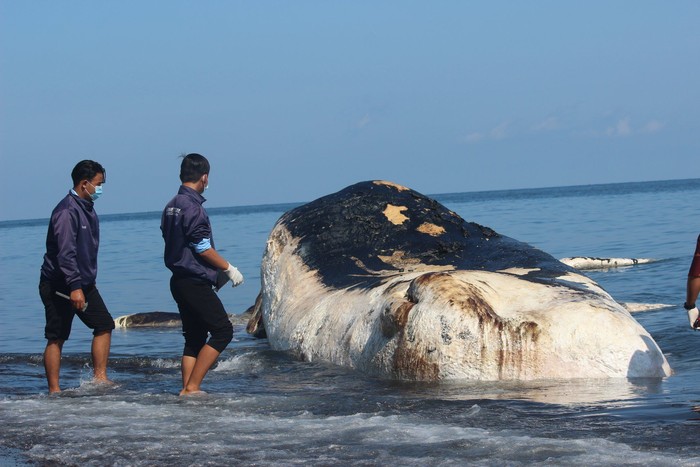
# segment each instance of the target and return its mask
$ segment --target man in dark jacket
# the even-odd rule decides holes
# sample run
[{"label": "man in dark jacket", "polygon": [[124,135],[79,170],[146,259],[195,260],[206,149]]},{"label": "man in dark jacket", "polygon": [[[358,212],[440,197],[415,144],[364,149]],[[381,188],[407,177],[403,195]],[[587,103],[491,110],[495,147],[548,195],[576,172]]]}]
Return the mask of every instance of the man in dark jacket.
[{"label": "man in dark jacket", "polygon": [[182,159],[180,174],[181,185],[177,194],[166,206],[162,214],[161,229],[165,244],[164,263],[173,273],[170,283],[171,292],[180,312],[185,343],[181,364],[183,388],[179,395],[201,394],[200,386],[205,375],[232,339],[233,329],[223,305],[215,292],[230,279],[234,287],[243,282],[243,277],[238,270],[222,257],[215,249],[209,218],[202,204],[207,200],[201,195],[208,186],[210,166],[208,160],[200,154],[188,154]]},{"label": "man in dark jacket", "polygon": [[107,363],[111,342],[111,333],[114,328],[114,322],[96,287],[97,259],[99,244],[99,220],[94,208],[94,201],[102,194],[102,186],[105,181],[105,170],[99,163],[89,160],[83,160],[76,165],[71,173],[73,187],[65,198],[58,203],[51,215],[46,240],[46,252],[42,266],[39,286],[40,296],[45,308],[46,321],[45,334],[47,344],[44,354],[44,364],[50,393],[60,392],[59,378],[62,346],[70,335],[73,318],[77,314],[80,320],[93,330],[92,355],[94,378],[96,382],[107,383]]}]

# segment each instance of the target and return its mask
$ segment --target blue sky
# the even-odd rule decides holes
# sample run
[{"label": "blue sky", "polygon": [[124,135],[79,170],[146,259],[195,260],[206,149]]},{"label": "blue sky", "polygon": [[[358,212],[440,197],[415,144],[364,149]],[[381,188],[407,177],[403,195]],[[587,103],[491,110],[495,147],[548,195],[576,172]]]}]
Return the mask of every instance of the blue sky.
[{"label": "blue sky", "polygon": [[700,3],[693,1],[532,1],[390,1],[22,1],[0,0],[0,155],[5,180],[0,186],[0,219],[45,218],[71,185],[69,174],[76,161],[89,157],[106,166],[108,182],[97,209],[101,214],[160,210],[178,188],[179,153],[200,152],[213,164],[207,207],[308,201],[362,180],[388,179],[427,194],[699,177],[700,131]]}]

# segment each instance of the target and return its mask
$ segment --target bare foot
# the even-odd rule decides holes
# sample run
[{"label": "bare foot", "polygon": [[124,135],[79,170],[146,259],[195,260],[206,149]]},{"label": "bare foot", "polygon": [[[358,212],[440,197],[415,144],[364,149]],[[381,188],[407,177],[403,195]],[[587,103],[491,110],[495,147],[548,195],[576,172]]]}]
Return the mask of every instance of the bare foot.
[{"label": "bare foot", "polygon": [[205,395],[208,394],[204,391],[199,390],[195,390],[191,391],[186,389],[182,389],[179,395],[182,396],[196,396]]},{"label": "bare foot", "polygon": [[108,379],[100,378],[94,378],[92,383],[99,385],[111,386],[115,386],[118,384],[113,381]]}]

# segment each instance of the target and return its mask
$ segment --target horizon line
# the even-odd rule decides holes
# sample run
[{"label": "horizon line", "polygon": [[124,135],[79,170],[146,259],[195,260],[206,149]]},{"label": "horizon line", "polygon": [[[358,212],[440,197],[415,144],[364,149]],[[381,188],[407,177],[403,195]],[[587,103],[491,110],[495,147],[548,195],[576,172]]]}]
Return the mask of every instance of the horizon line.
[{"label": "horizon line", "polygon": [[[627,185],[655,183],[678,182],[700,180],[700,178],[684,178],[682,179],[671,179],[639,181],[617,182],[599,183],[568,185],[520,188],[451,192],[442,193],[424,194],[431,198],[452,196],[462,194],[489,194],[509,192],[522,192],[568,188],[582,188],[599,187],[615,185]],[[308,200],[306,201],[269,203],[210,207],[206,211],[211,212],[219,210],[255,208],[257,209],[284,206],[298,206],[314,200]],[[156,211],[145,211],[119,212],[100,214],[100,217],[124,216],[135,215],[143,216],[155,214],[161,214],[160,210]],[[0,227],[8,224],[20,222],[23,223],[47,222],[51,217],[43,217],[41,218],[9,219],[0,219]]]}]

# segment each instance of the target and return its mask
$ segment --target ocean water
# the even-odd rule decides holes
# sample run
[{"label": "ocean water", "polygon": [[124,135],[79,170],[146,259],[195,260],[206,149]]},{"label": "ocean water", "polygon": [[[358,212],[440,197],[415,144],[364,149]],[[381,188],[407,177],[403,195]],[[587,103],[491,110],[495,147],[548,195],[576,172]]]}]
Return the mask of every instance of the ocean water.
[{"label": "ocean water", "polygon": [[[345,368],[296,360],[245,334],[243,322],[235,327],[234,340],[204,381],[205,397],[180,398],[179,361],[183,340],[178,329],[129,329],[114,331],[109,372],[117,386],[106,388],[90,384],[90,332],[76,319],[70,340],[65,343],[61,374],[63,394],[48,397],[42,363],[44,317],[37,287],[48,221],[0,222],[0,452],[0,465],[345,465],[700,465],[700,451],[696,448],[700,424],[700,334],[689,329],[683,307],[686,276],[698,233],[700,179],[441,195],[434,197],[465,218],[537,247],[559,258],[573,256],[654,258],[656,262],[632,267],[586,272],[620,302],[669,304],[662,308],[633,315],[659,343],[675,373],[667,379],[614,379],[514,382],[405,383],[372,378]],[[168,289],[169,272],[163,266],[158,212],[101,217],[101,244],[98,286],[113,316],[150,311],[177,311]],[[260,286],[260,263],[267,235],[280,215],[293,204],[209,210],[218,248],[243,272],[247,282],[235,289],[228,287],[219,293],[229,313],[242,313],[253,303]]]}]

